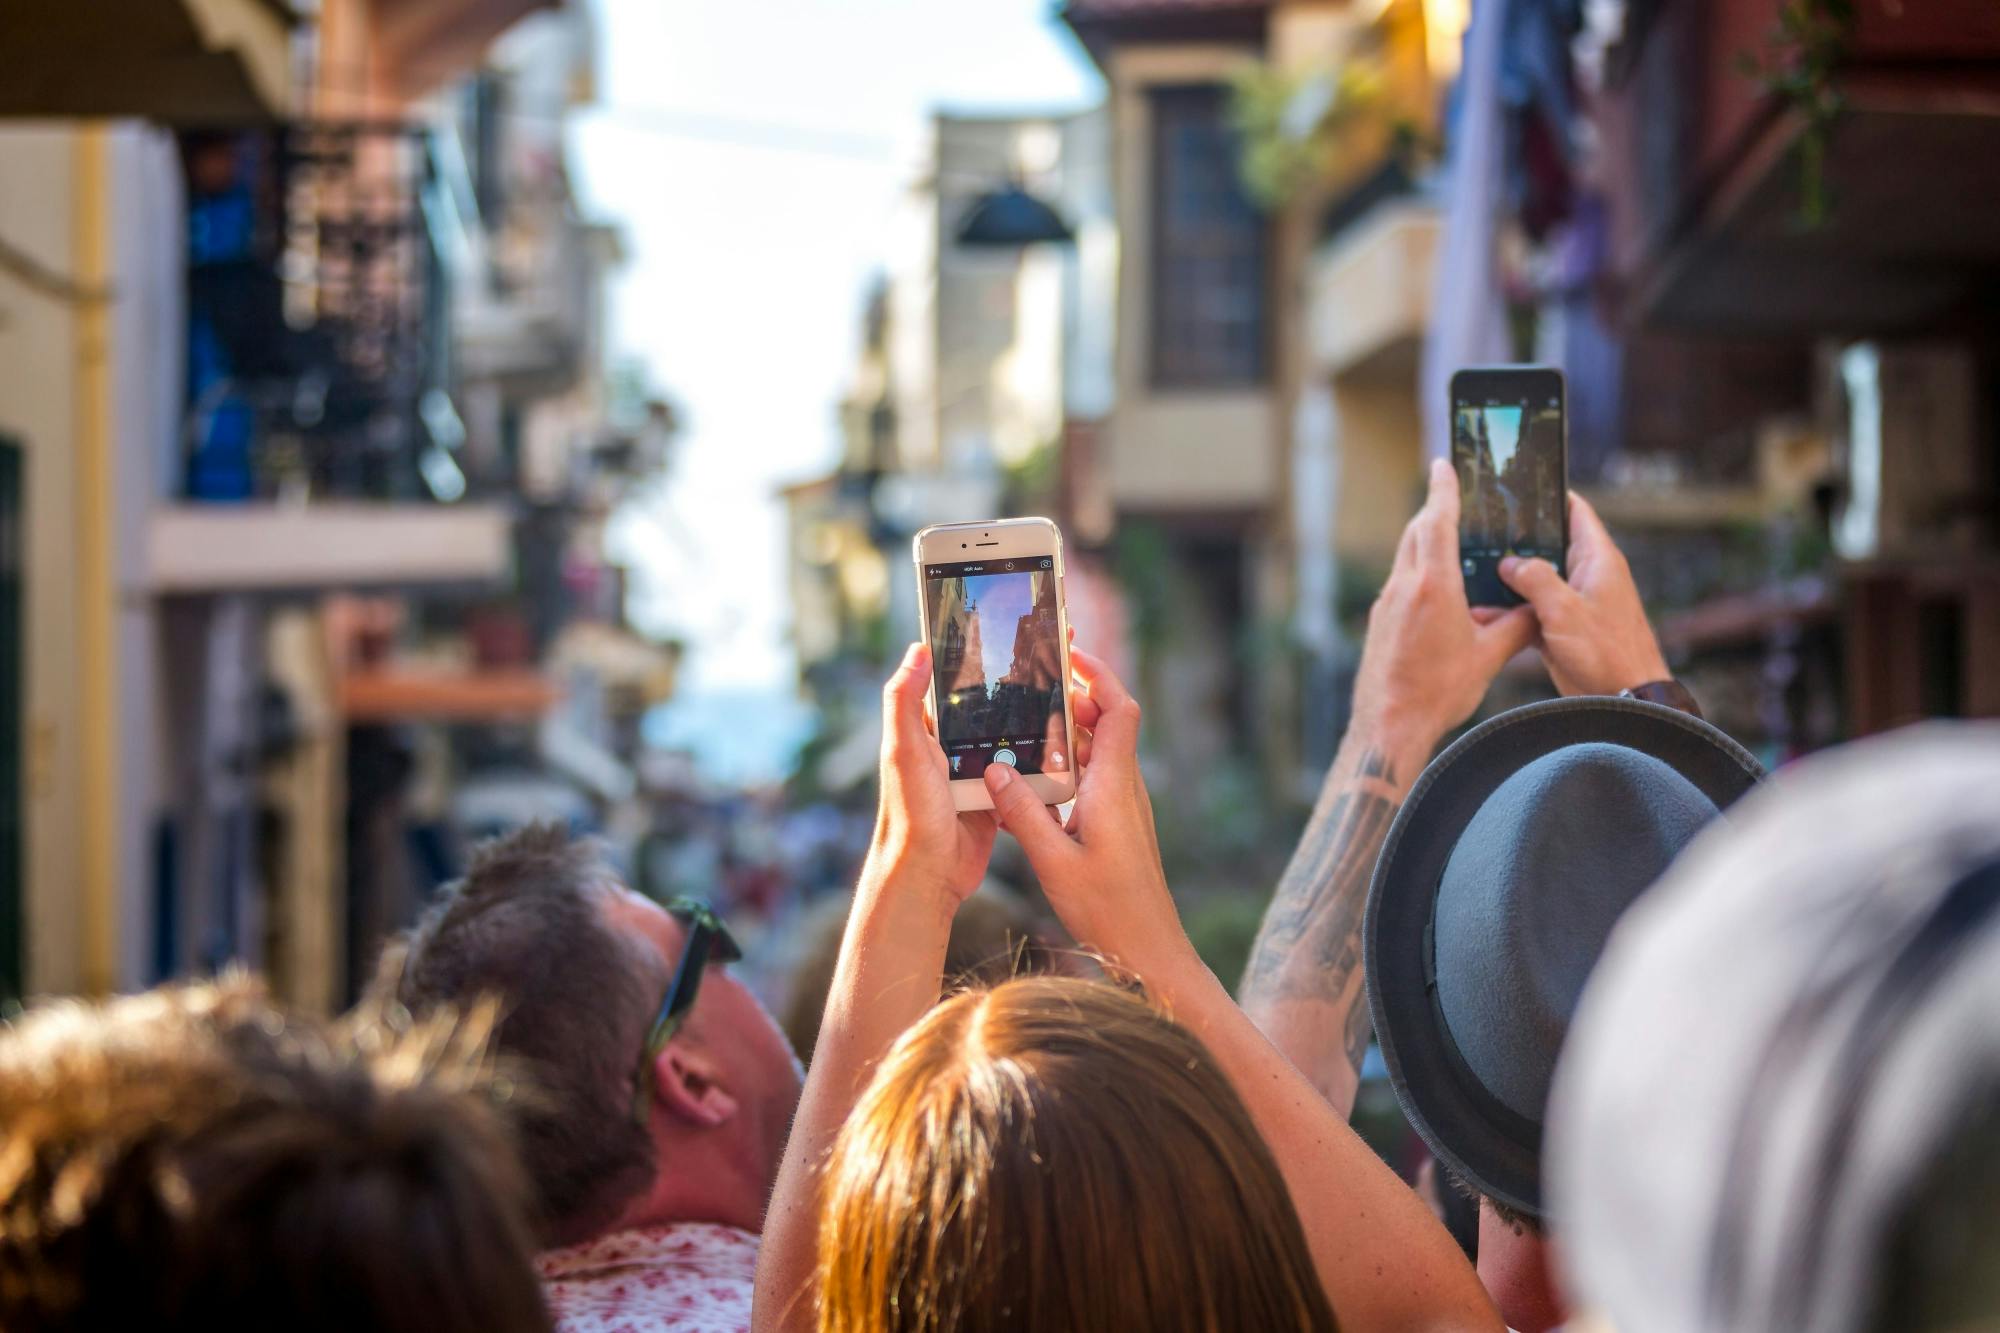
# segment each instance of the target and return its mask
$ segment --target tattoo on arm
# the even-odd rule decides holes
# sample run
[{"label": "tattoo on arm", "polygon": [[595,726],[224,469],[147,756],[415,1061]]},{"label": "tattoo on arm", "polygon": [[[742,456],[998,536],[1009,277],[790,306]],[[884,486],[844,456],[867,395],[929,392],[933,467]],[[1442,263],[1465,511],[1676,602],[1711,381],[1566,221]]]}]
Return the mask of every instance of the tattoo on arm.
[{"label": "tattoo on arm", "polygon": [[[1364,750],[1350,774],[1329,784],[1277,888],[1259,932],[1240,991],[1241,1002],[1252,1011],[1290,1000],[1316,1000],[1338,1009],[1343,1052],[1349,1065],[1357,1072],[1370,1040],[1371,1022],[1361,981],[1361,927],[1373,868],[1402,796],[1393,767],[1381,750]],[[1288,1051],[1297,1062],[1301,1052]]]}]

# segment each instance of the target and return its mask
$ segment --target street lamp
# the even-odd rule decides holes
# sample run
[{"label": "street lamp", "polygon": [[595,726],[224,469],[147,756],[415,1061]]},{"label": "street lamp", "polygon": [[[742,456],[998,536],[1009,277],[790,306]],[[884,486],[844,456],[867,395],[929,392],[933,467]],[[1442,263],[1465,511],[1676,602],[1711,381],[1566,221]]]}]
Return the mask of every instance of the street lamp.
[{"label": "street lamp", "polygon": [[1017,248],[1041,243],[1072,244],[1073,231],[1053,206],[1031,193],[1017,180],[978,196],[961,221],[955,234],[958,245],[974,248]]}]

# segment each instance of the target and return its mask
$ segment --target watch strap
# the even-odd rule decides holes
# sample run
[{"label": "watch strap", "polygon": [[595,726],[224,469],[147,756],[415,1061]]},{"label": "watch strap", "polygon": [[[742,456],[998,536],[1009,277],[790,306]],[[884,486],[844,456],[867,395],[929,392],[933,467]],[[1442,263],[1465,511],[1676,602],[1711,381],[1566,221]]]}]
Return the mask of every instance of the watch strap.
[{"label": "watch strap", "polygon": [[1691,692],[1676,679],[1667,678],[1642,684],[1621,691],[1619,697],[1630,698],[1663,705],[1705,720],[1701,707]]}]

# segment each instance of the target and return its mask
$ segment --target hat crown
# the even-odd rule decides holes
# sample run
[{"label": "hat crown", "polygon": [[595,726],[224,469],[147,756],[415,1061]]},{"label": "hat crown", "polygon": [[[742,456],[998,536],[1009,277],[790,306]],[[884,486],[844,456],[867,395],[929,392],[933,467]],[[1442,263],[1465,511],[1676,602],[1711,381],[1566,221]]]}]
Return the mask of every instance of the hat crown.
[{"label": "hat crown", "polygon": [[1555,1062],[1586,979],[1618,918],[1718,812],[1716,804],[1669,763],[1621,744],[1590,742],[1563,746],[1525,765],[1495,788],[1464,828],[1438,880],[1434,940],[1438,1009],[1466,1066],[1494,1099],[1531,1123],[1541,1123]]}]

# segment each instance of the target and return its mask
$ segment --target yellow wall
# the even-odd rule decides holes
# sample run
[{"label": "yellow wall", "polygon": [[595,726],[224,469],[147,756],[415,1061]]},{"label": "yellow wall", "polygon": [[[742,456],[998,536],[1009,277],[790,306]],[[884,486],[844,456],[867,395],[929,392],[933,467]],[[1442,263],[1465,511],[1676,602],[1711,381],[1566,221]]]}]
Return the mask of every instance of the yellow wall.
[{"label": "yellow wall", "polygon": [[[77,893],[82,910],[82,979],[84,988],[95,993],[112,989],[116,980],[117,893],[119,873],[117,640],[119,627],[115,577],[113,331],[110,299],[86,301],[75,314],[74,347],[76,408],[71,446],[75,457],[74,530],[80,708],[77,731],[82,798]],[[72,257],[77,280],[88,288],[109,289],[111,273],[111,184],[109,132],[103,125],[87,125],[76,132]]]},{"label": "yellow wall", "polygon": [[0,128],[0,180],[34,182],[34,189],[0,191],[0,235],[33,266],[0,266],[0,432],[23,447],[26,490],[23,803],[25,972],[33,993],[92,992],[143,984],[150,967],[150,828],[158,803],[153,732],[154,621],[139,555],[162,458],[173,448],[179,388],[180,249],[171,142],[159,131],[131,122],[54,122]]},{"label": "yellow wall", "polygon": [[1273,10],[1271,18],[1268,54],[1272,63],[1282,68],[1308,66],[1325,61],[1330,55],[1344,49],[1352,39],[1352,33],[1365,22],[1355,11],[1360,7],[1342,0],[1294,0]]},{"label": "yellow wall", "polygon": [[1135,394],[1121,397],[1114,419],[1109,461],[1109,486],[1115,504],[1121,508],[1153,511],[1255,508],[1271,502],[1278,484],[1277,415],[1272,396],[1266,389],[1222,393]]},{"label": "yellow wall", "polygon": [[[80,654],[76,530],[77,341],[82,326],[76,305],[0,269],[0,431],[23,445],[27,497],[24,799],[26,980],[31,991],[73,991],[85,985],[84,917],[81,910],[83,806],[82,717],[85,684],[78,672]],[[49,273],[71,278],[76,272],[78,238],[73,224],[79,163],[76,131],[58,126],[30,126],[0,132],[0,180],[36,182],[34,190],[0,190],[0,234]]]},{"label": "yellow wall", "polygon": [[1336,517],[1333,532],[1335,550],[1343,560],[1386,566],[1391,561],[1405,521],[1418,502],[1421,478],[1421,423],[1413,365],[1407,377],[1386,377],[1377,381],[1349,379],[1335,380],[1333,394],[1336,417]]}]

